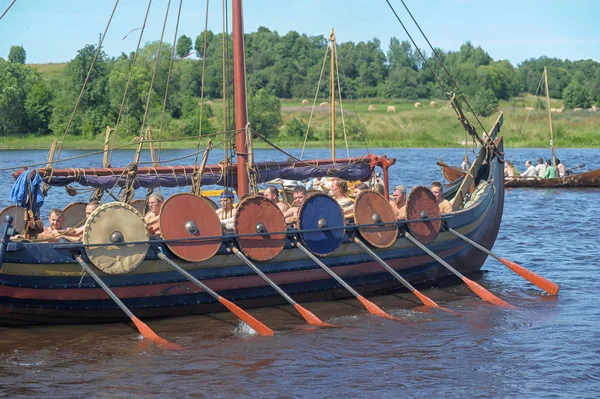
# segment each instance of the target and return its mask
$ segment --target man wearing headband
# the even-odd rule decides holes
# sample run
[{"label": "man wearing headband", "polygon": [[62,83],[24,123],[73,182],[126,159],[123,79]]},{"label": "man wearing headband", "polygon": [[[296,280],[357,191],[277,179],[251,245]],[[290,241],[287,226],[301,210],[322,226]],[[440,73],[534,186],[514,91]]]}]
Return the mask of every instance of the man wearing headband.
[{"label": "man wearing headband", "polygon": [[233,220],[237,210],[233,207],[234,199],[234,194],[228,190],[224,190],[220,197],[221,208],[216,211],[217,215],[221,221],[221,224],[225,230],[233,230]]},{"label": "man wearing headband", "polygon": [[148,227],[149,233],[153,235],[160,235],[160,213],[161,207],[164,201],[164,196],[160,193],[153,193],[147,198],[147,203],[149,208],[149,212],[143,217]]}]

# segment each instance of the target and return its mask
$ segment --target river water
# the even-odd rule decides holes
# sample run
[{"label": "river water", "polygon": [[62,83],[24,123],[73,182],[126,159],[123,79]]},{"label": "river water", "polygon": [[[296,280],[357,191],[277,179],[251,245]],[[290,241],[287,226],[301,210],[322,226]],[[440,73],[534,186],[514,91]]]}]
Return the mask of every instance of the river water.
[{"label": "river water", "polygon": [[[402,323],[371,316],[354,300],[302,304],[325,321],[342,327],[308,331],[290,306],[250,310],[251,314],[276,331],[275,337],[257,337],[229,313],[145,321],[159,335],[187,348],[183,351],[164,351],[145,342],[130,324],[5,328],[0,328],[0,397],[77,398],[106,398],[353,397],[394,398],[398,397],[463,398],[597,398],[600,391],[600,297],[598,237],[593,228],[600,225],[598,210],[600,190],[507,189],[502,227],[493,251],[561,285],[559,297],[549,297],[493,259],[487,261],[477,282],[518,308],[508,311],[483,303],[461,283],[421,291],[461,315],[422,311],[408,293],[370,298],[381,308],[408,321]],[[392,168],[391,185],[402,183],[408,188],[442,179],[436,163],[440,158],[451,164],[460,163],[464,149],[371,149],[371,152],[397,158],[397,165]],[[568,168],[584,163],[584,170],[600,168],[597,150],[568,149],[557,153]],[[43,151],[0,151],[0,169],[45,161],[47,153]],[[526,159],[548,158],[548,149],[508,149],[505,156],[521,168]],[[71,200],[87,200],[87,192],[70,199],[60,188],[53,188],[43,208],[64,207]],[[10,171],[0,170],[0,207],[9,205]],[[64,166],[95,166],[101,164],[101,156],[65,162]],[[133,158],[132,151],[115,152],[113,165],[127,165]],[[285,159],[273,151],[259,150],[257,160]],[[162,160],[188,155],[193,150],[163,151]],[[308,158],[327,158],[329,151],[308,150]],[[63,151],[61,158],[76,156],[83,151]],[[364,155],[364,150],[351,150],[351,155]],[[213,153],[209,162],[217,162],[219,154]],[[193,164],[193,157],[176,163]]]}]

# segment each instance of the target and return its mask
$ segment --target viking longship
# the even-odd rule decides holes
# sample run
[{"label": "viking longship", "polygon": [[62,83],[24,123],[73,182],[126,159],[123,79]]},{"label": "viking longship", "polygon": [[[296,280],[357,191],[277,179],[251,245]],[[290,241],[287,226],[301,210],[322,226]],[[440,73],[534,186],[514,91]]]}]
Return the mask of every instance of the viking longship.
[{"label": "viking longship", "polygon": [[[409,288],[426,306],[440,307],[416,289],[415,285],[430,285],[443,278],[456,274],[483,299],[502,306],[509,305],[463,275],[480,270],[496,238],[502,218],[504,199],[501,126],[504,118],[501,113],[486,135],[480,150],[467,175],[448,197],[454,212],[442,216],[434,196],[426,186],[415,186],[407,197],[407,219],[397,220],[388,200],[388,172],[396,160],[370,154],[356,158],[313,160],[290,159],[280,162],[254,162],[252,154],[252,132],[246,116],[244,61],[241,0],[233,0],[235,127],[235,161],[208,166],[204,155],[201,165],[141,167],[135,162],[126,167],[82,168],[56,168],[53,163],[42,169],[24,171],[22,175],[30,189],[38,176],[48,187],[78,185],[104,191],[104,203],[86,217],[80,211],[71,217],[84,226],[82,242],[39,242],[32,237],[17,238],[13,235],[34,228],[36,192],[30,192],[25,202],[5,213],[0,251],[0,324],[9,325],[40,323],[97,323],[124,320],[129,317],[145,336],[155,337],[139,319],[218,312],[229,309],[265,336],[273,333],[241,308],[261,307],[290,302],[310,324],[326,325],[295,301],[333,300],[354,295],[373,315],[395,318],[364,297]],[[324,176],[366,181],[379,169],[383,172],[386,196],[365,189],[356,198],[350,221],[333,198],[323,193],[310,193],[299,207],[297,225],[289,229],[277,204],[257,194],[256,185],[277,178],[296,180]],[[163,187],[192,187],[191,191],[174,194],[165,200],[160,211],[160,236],[150,236],[143,216],[131,203],[131,193],[139,188],[156,189]],[[220,185],[234,188],[239,198],[231,232],[223,229],[212,202],[201,195],[201,186]],[[123,192],[120,200],[109,202],[115,189]],[[473,134],[477,134],[465,118],[461,121]]]},{"label": "viking longship", "polygon": [[[505,177],[504,185],[508,188],[596,188],[600,187],[600,169],[583,172],[572,172],[576,169],[586,167],[582,164],[568,169],[566,176],[551,178],[545,178],[537,176],[523,176]],[[552,114],[552,110],[550,107],[550,100],[548,86],[548,76],[547,69],[545,66],[542,78],[545,84],[546,99],[548,111],[548,118],[549,124],[551,157],[553,165],[556,169],[557,159],[555,152],[555,138],[553,133]],[[447,181],[452,183],[465,175],[465,171],[458,167],[446,164],[442,159],[436,164],[441,167],[442,174]]]}]

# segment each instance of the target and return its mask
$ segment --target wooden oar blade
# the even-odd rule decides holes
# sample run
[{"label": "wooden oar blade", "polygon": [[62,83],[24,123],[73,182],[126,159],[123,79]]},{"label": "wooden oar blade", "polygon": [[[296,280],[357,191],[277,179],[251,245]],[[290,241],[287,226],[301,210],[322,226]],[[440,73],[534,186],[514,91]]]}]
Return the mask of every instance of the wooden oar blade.
[{"label": "wooden oar blade", "polygon": [[140,332],[145,338],[150,340],[154,342],[161,347],[166,349],[173,350],[184,350],[184,348],[176,344],[172,343],[161,337],[156,334],[153,330],[140,320],[134,316],[130,318],[134,323]]},{"label": "wooden oar blade", "polygon": [[297,303],[293,305],[295,308],[309,324],[316,326],[323,327],[335,327],[334,325],[327,323],[326,323],[321,320],[311,312]]},{"label": "wooden oar blade", "polygon": [[516,263],[500,257],[500,261],[514,272],[526,279],[546,292],[551,295],[557,295],[559,289],[558,285],[532,272]]},{"label": "wooden oar blade", "polygon": [[402,321],[402,320],[389,314],[385,312],[376,305],[370,301],[369,301],[361,295],[357,296],[357,298],[370,313],[380,317],[398,321]]},{"label": "wooden oar blade", "polygon": [[496,296],[477,283],[463,276],[462,279],[471,289],[474,292],[482,299],[486,301],[502,307],[514,309],[515,307],[509,304]]},{"label": "wooden oar blade", "polygon": [[243,321],[256,331],[259,335],[264,336],[273,336],[274,332],[269,328],[265,325],[243,310],[236,305],[224,298],[219,295],[218,300],[240,319]]}]

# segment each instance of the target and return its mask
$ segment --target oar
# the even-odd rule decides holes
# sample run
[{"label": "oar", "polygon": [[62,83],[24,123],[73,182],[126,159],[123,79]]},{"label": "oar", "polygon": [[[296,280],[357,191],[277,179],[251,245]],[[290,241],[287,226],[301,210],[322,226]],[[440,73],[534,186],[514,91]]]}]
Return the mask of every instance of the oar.
[{"label": "oar", "polygon": [[475,282],[467,278],[442,259],[407,232],[403,234],[408,240],[417,246],[461,279],[467,284],[472,291],[485,301],[507,308],[515,308],[496,296]]},{"label": "oar", "polygon": [[232,245],[230,248],[234,253],[266,282],[272,287],[292,305],[309,324],[321,327],[334,327],[333,325],[323,322],[319,318],[296,302],[288,295],[274,282],[255,265],[237,248]]},{"label": "oar", "polygon": [[332,277],[341,285],[345,288],[360,301],[363,305],[370,313],[375,315],[381,317],[394,320],[403,321],[385,312],[376,305],[370,301],[366,299],[356,291],[328,267],[319,259],[311,252],[300,244],[298,240],[294,239],[294,242],[297,248],[304,252],[308,256]]},{"label": "oar", "polygon": [[585,167],[585,164],[579,164],[581,165],[577,165],[577,166],[565,169],[565,172],[572,171],[572,170],[580,168]]},{"label": "oar", "polygon": [[75,259],[82,267],[110,297],[129,317],[133,322],[141,334],[146,338],[166,348],[176,350],[181,350],[185,348],[168,341],[159,336],[149,327],[135,316],[129,309],[99,277],[85,261],[84,261],[80,255],[75,258]]},{"label": "oar", "polygon": [[275,332],[236,305],[219,295],[184,269],[161,252],[157,251],[156,253],[159,258],[173,267],[179,272],[191,281],[193,282],[221,303],[241,320],[247,324],[256,331],[259,335],[266,336],[273,336]]},{"label": "oar", "polygon": [[514,272],[521,276],[551,295],[556,295],[559,290],[559,286],[556,284],[532,272],[516,263],[500,257],[484,247],[472,240],[451,228],[448,228],[448,231],[458,237],[480,250],[498,260]]},{"label": "oar", "polygon": [[440,309],[445,311],[452,312],[445,308],[440,306],[430,298],[420,292],[390,266],[373,251],[361,240],[357,236],[352,237],[353,241],[382,266],[407,288],[420,299],[423,304],[428,307]]}]

